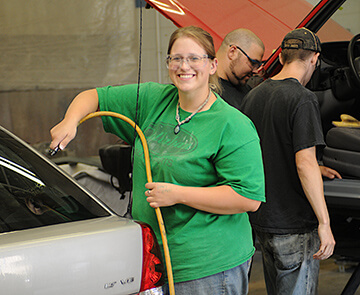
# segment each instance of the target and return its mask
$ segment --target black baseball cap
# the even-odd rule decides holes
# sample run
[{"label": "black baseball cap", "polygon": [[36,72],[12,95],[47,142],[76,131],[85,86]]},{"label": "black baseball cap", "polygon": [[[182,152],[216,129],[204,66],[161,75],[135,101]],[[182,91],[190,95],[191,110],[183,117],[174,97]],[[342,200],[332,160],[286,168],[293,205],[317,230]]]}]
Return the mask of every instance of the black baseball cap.
[{"label": "black baseball cap", "polygon": [[[300,28],[292,31],[287,34],[284,38],[282,42],[281,47],[283,49],[299,49],[308,50],[316,52],[321,52],[321,48],[320,41],[317,35],[308,29],[306,28]],[[297,43],[295,44],[290,42],[286,42],[286,41],[292,39],[300,40],[301,42],[302,43]]]}]

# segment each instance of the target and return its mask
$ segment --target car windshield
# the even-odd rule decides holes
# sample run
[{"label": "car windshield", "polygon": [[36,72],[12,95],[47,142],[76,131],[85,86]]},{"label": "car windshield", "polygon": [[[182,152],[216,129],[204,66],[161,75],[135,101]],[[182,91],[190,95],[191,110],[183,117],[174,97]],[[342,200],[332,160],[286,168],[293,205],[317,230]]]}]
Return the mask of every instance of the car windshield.
[{"label": "car windshield", "polygon": [[1,128],[0,130],[0,232],[6,232],[62,223],[94,218],[104,216],[111,215],[104,208],[66,176],[62,174],[59,170],[19,141],[11,136]]},{"label": "car windshield", "polygon": [[[350,41],[352,37],[360,32],[360,0],[346,0],[343,4],[324,25],[317,33],[321,41],[322,42],[345,41]],[[317,4],[318,0],[306,0],[313,5]]]}]

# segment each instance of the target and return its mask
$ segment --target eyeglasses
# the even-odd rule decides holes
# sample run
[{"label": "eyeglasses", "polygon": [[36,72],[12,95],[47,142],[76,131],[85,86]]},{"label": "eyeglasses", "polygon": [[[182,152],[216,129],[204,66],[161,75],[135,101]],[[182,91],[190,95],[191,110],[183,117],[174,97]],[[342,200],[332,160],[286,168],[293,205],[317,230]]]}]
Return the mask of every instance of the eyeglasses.
[{"label": "eyeglasses", "polygon": [[234,46],[239,50],[246,56],[250,63],[253,70],[257,70],[262,66],[262,62],[258,60],[250,58],[246,53],[246,52],[242,50],[239,46],[231,44],[232,45],[228,45],[231,46],[229,47]]},{"label": "eyeglasses", "polygon": [[175,70],[182,66],[182,63],[186,61],[187,65],[192,68],[194,69],[198,69],[202,68],[209,57],[208,55],[204,55],[200,56],[196,55],[192,55],[187,57],[178,56],[176,55],[174,56],[168,55],[166,60],[166,64],[167,68],[171,70]]}]

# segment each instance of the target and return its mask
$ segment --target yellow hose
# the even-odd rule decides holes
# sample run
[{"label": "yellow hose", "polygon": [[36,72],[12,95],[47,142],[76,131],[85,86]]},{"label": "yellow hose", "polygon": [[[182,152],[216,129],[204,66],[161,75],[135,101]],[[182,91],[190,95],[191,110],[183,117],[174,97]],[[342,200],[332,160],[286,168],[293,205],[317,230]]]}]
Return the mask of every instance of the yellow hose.
[{"label": "yellow hose", "polygon": [[[132,120],[125,116],[118,113],[107,111],[99,111],[97,112],[91,113],[86,116],[80,120],[79,124],[80,124],[87,120],[95,117],[106,116],[110,116],[118,118],[126,122],[132,126],[138,134],[141,140],[142,146],[143,146],[145,162],[146,172],[148,182],[152,182],[152,176],[151,171],[149,151],[146,139],[143,133],[139,127]],[[160,208],[155,208],[155,210],[160,230],[162,240],[167,272],[168,277],[169,291],[170,295],[175,295],[173,276],[170,257],[165,228],[164,222],[162,216]]]}]

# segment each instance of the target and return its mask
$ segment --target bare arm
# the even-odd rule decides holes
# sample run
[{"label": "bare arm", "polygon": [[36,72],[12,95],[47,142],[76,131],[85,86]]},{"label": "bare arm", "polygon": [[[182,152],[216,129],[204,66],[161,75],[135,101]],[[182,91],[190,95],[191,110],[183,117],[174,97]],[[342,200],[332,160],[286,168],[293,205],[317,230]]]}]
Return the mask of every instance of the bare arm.
[{"label": "bare arm", "polygon": [[53,149],[58,146],[60,149],[64,149],[72,139],[76,136],[77,128],[79,122],[82,118],[98,109],[98,95],[96,89],[87,90],[82,92],[76,96],[70,105],[66,113],[64,118],[61,122],[51,129],[50,134],[51,132],[52,141],[49,147]]},{"label": "bare arm", "polygon": [[165,183],[156,183],[147,183],[146,186],[147,190],[145,194],[151,207],[157,208],[158,207],[171,206],[177,204],[182,204],[204,211],[217,214],[235,214],[250,211],[256,211],[260,205],[261,202],[244,197],[235,192],[231,187],[226,185],[215,187],[188,187]]},{"label": "bare arm", "polygon": [[319,251],[314,254],[314,258],[322,260],[331,256],[334,250],[335,242],[330,226],[330,220],[323,192],[323,185],[320,168],[316,160],[316,150],[314,146],[297,152],[295,157],[299,177],[304,191],[314,211],[319,223],[318,231],[321,243]]}]

